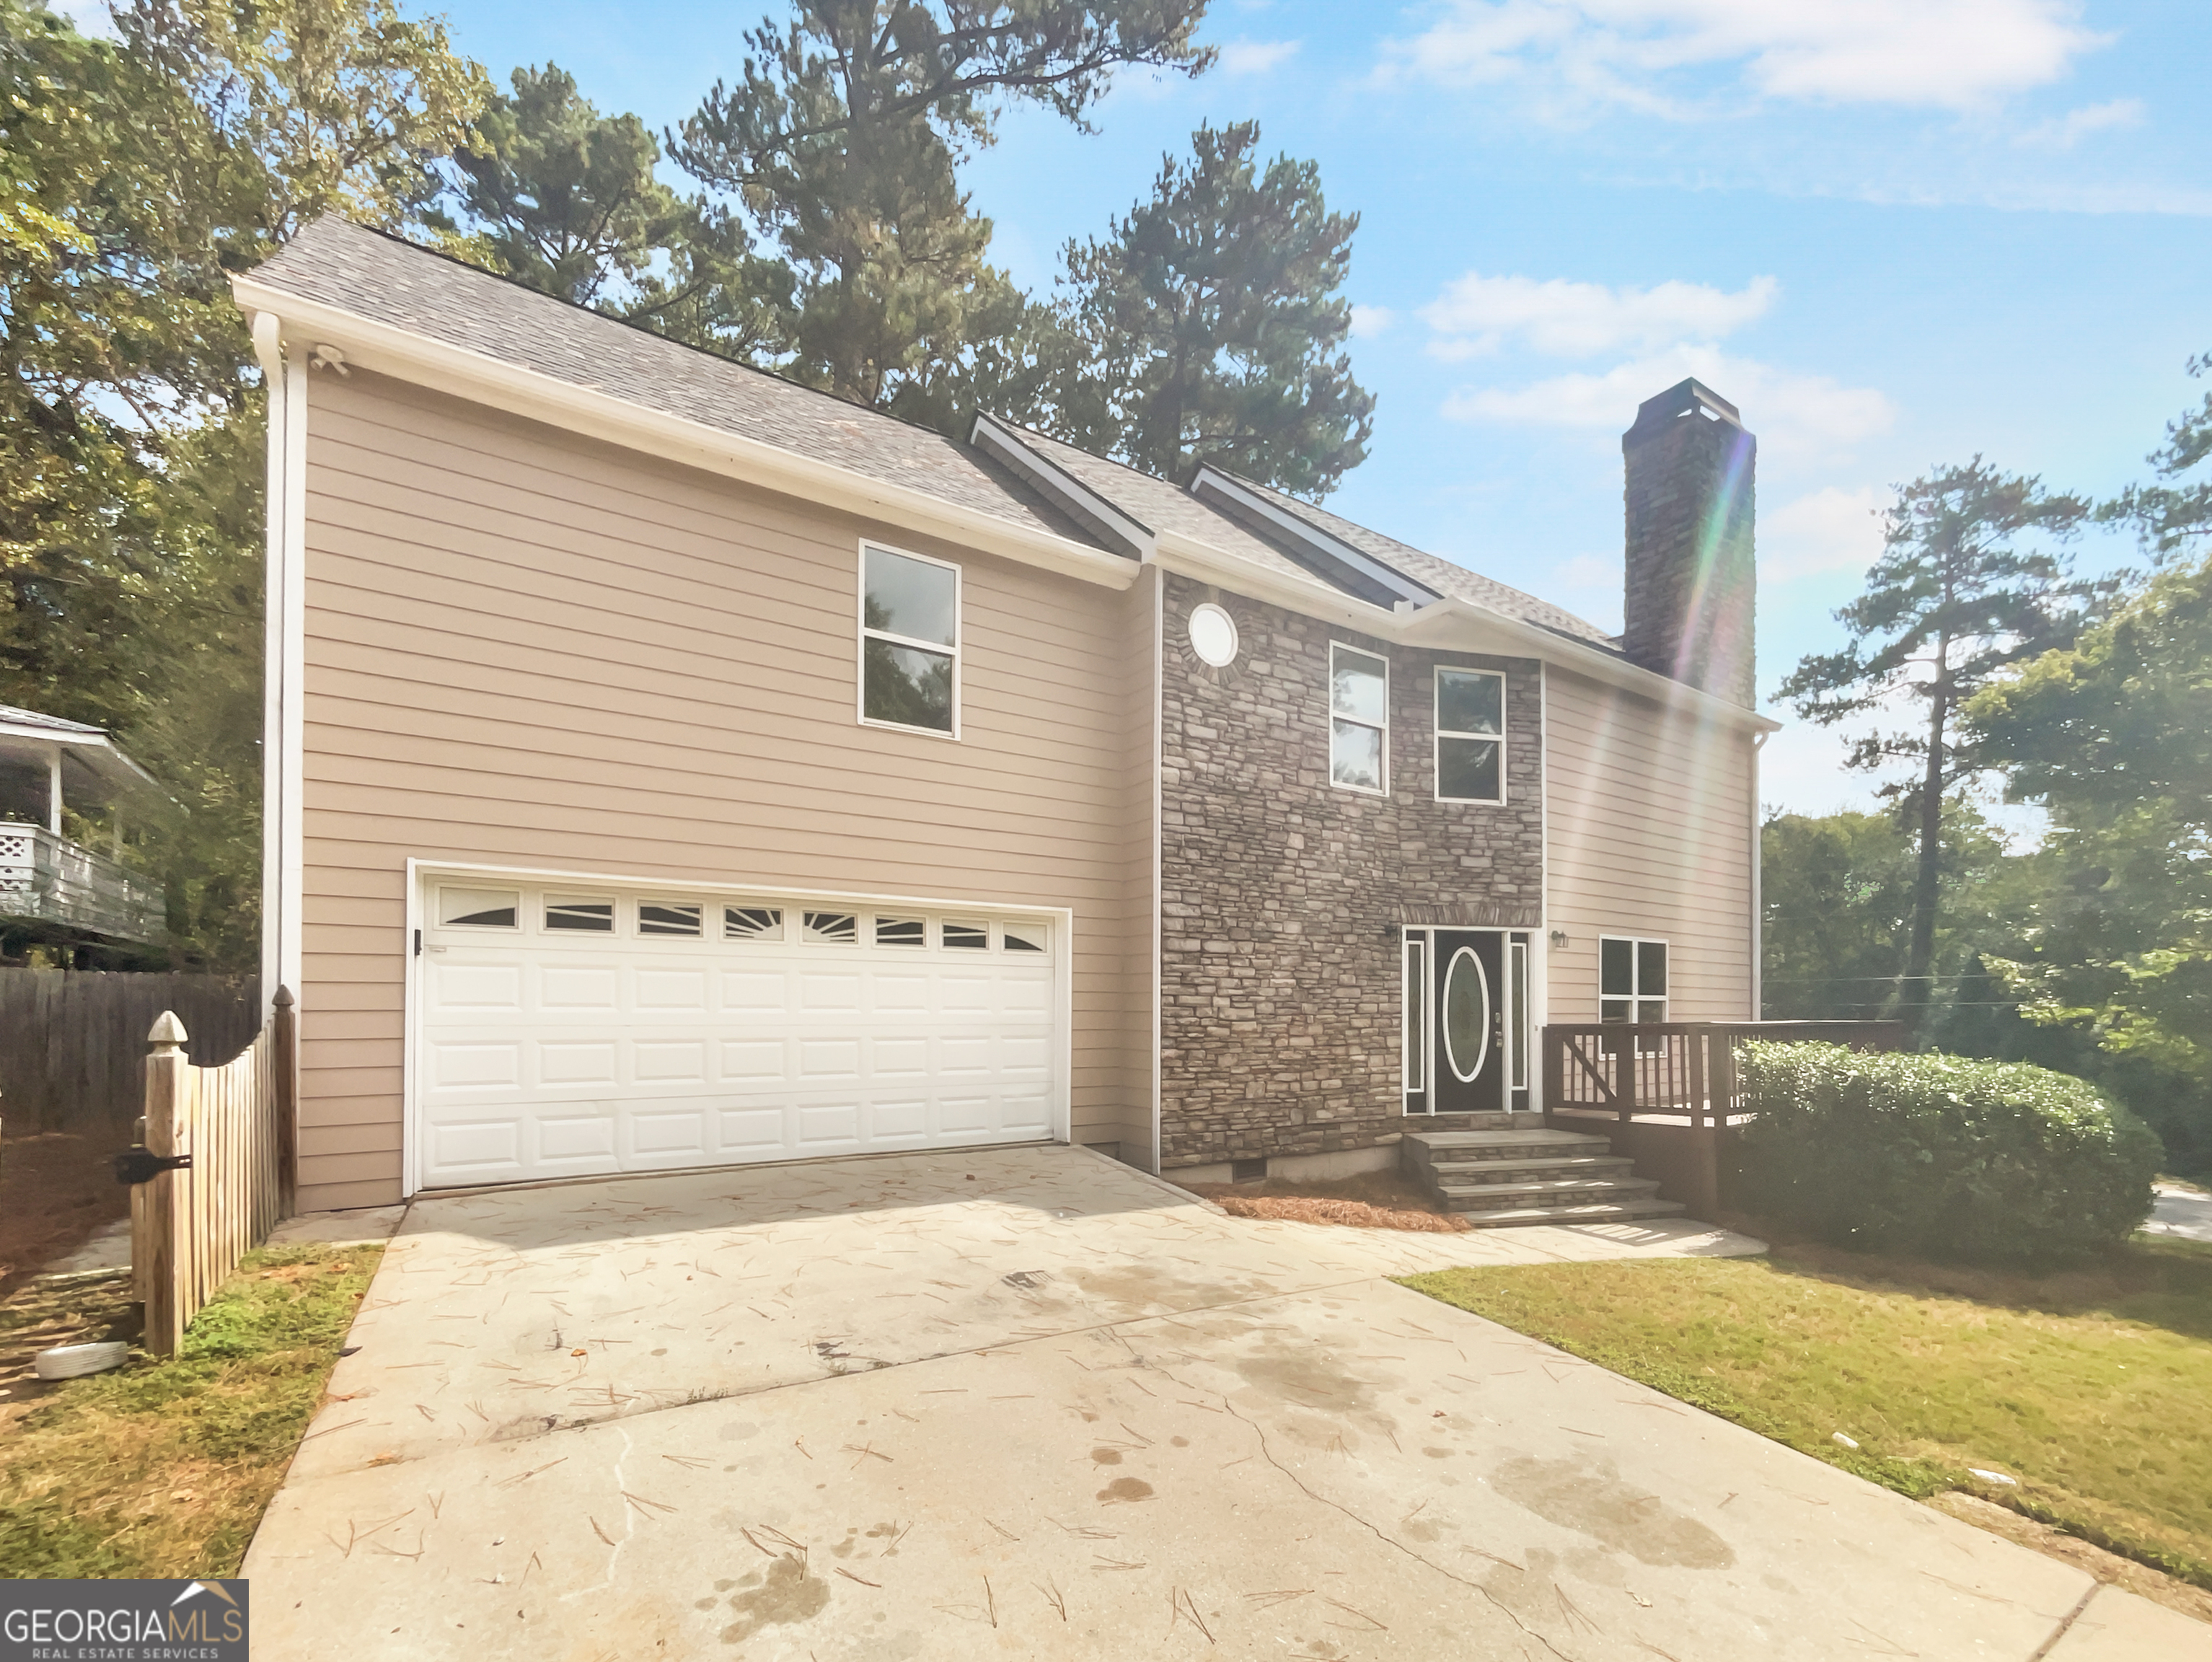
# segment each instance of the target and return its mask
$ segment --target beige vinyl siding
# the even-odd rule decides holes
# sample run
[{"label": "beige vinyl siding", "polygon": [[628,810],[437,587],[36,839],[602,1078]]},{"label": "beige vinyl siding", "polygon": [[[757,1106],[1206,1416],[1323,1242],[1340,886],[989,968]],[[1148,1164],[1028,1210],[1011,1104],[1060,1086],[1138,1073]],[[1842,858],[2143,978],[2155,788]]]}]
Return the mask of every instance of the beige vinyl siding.
[{"label": "beige vinyl siding", "polygon": [[[1066,907],[1074,911],[1072,1105],[1078,1141],[1129,1142],[1146,1135],[1150,935],[1149,766],[1150,596],[1143,585],[1119,594],[677,467],[358,371],[311,381],[308,453],[301,1205],[319,1208],[391,1201],[400,1190],[407,858]],[[960,563],[963,575],[962,740],[860,727],[855,711],[857,550],[863,536]]]},{"label": "beige vinyl siding", "polygon": [[1613,934],[1664,939],[1669,942],[1671,1019],[1738,1020],[1752,1014],[1752,882],[1753,790],[1752,734],[1738,723],[1709,723],[1550,665],[1546,671],[1547,928],[1569,940],[1547,950],[1548,1020],[1565,1023],[1598,1020],[1598,938]]}]

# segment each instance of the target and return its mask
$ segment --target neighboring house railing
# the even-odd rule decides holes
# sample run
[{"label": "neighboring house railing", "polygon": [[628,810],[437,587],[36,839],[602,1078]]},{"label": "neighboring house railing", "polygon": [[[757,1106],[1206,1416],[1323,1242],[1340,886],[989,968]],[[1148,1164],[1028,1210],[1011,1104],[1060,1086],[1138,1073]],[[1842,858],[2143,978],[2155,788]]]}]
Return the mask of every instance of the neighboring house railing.
[{"label": "neighboring house railing", "polygon": [[61,924],[96,934],[137,942],[154,942],[162,931],[165,908],[158,887],[113,861],[34,824],[0,821],[0,916]]},{"label": "neighboring house railing", "polygon": [[1546,1122],[1563,1129],[1604,1129],[1618,1153],[1635,1158],[1639,1173],[1660,1180],[1662,1196],[1684,1202],[1694,1215],[1710,1219],[1719,1202],[1719,1135],[1744,1116],[1734,1046],[1746,1039],[1830,1042],[1868,1050],[1896,1050],[1906,1041],[1905,1024],[1894,1021],[1771,1021],[1732,1023],[1602,1023],[1547,1025],[1541,1033]]},{"label": "neighboring house railing", "polygon": [[184,1053],[185,1028],[174,1014],[164,1012],[150,1031],[141,1146],[118,1159],[118,1168],[133,1183],[131,1226],[134,1295],[145,1307],[144,1346],[152,1355],[173,1355],[191,1320],[246,1253],[258,1246],[292,1204],[296,1163],[297,1036],[293,996],[280,987],[272,1019],[246,1050],[220,1068],[195,1068]]}]

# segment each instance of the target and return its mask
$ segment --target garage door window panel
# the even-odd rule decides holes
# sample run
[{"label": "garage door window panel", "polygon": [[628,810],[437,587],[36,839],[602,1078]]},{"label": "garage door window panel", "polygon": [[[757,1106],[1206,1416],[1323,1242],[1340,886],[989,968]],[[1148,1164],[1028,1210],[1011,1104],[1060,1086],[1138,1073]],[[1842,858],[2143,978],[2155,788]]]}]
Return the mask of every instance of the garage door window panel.
[{"label": "garage door window panel", "polygon": [[438,921],[441,927],[512,930],[519,928],[520,898],[519,892],[443,886],[439,889]]},{"label": "garage door window panel", "polygon": [[784,934],[783,914],[781,909],[764,907],[725,906],[723,912],[723,939],[732,941],[781,940]]},{"label": "garage door window panel", "polygon": [[609,934],[615,931],[615,903],[611,898],[584,898],[548,895],[544,902],[543,918],[544,928],[550,931]]},{"label": "garage door window panel", "polygon": [[958,566],[870,545],[861,550],[860,715],[865,723],[957,737],[960,646],[961,574]]},{"label": "garage door window panel", "polygon": [[640,902],[638,908],[639,934],[647,936],[700,937],[703,935],[703,905],[695,903]]}]

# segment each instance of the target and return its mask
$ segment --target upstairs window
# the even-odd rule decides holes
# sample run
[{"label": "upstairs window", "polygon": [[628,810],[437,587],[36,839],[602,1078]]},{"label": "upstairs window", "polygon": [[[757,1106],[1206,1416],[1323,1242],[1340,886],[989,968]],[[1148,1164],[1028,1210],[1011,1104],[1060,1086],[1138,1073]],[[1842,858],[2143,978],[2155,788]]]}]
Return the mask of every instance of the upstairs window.
[{"label": "upstairs window", "polygon": [[1668,946],[1665,941],[1601,936],[1600,943],[1601,965],[1600,1015],[1601,1021],[1656,1023],[1668,1020]]},{"label": "upstairs window", "polygon": [[862,551],[860,639],[860,715],[864,722],[951,735],[956,735],[959,651],[960,569],[945,563],[867,545]]},{"label": "upstairs window", "polygon": [[1492,673],[1439,667],[1436,673],[1435,707],[1437,793],[1438,801],[1499,804],[1504,801],[1504,676]]},{"label": "upstairs window", "polygon": [[1331,780],[1338,787],[1381,794],[1387,793],[1388,717],[1388,663],[1379,656],[1340,643],[1332,643],[1330,651]]}]

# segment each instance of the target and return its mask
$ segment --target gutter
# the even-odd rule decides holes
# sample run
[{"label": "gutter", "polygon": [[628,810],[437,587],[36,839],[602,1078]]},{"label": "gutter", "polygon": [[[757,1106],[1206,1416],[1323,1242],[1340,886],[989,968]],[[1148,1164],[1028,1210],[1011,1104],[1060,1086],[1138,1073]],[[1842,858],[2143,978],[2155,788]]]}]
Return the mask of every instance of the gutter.
[{"label": "gutter", "polygon": [[521,367],[239,276],[230,279],[234,301],[252,318],[280,320],[283,335],[341,348],[348,364],[471,399],[501,411],[799,498],[921,532],[1109,588],[1125,591],[1137,581],[1134,561],[776,447]]}]

